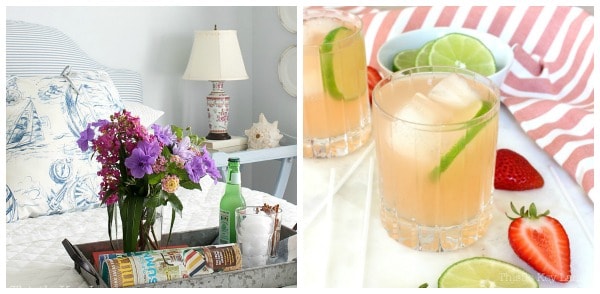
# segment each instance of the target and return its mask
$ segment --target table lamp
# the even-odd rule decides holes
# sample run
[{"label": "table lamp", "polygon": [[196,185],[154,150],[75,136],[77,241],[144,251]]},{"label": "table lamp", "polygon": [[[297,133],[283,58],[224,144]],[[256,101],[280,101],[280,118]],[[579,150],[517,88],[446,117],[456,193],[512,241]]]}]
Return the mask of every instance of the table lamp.
[{"label": "table lamp", "polygon": [[204,31],[196,31],[193,45],[187,67],[182,79],[209,81],[212,83],[212,90],[207,97],[207,106],[209,122],[209,133],[205,138],[211,140],[226,140],[232,137],[227,133],[227,129],[229,118],[229,97],[225,92],[223,88],[224,81],[229,80],[239,80],[248,79],[243,61],[236,30],[217,30],[216,24],[214,30]]}]

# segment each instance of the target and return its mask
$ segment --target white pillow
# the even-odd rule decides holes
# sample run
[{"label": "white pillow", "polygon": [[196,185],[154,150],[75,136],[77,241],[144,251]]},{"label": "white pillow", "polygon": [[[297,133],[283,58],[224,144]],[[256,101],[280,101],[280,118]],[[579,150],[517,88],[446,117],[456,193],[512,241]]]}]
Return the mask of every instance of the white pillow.
[{"label": "white pillow", "polygon": [[98,192],[101,179],[97,174],[100,168],[99,164],[91,157],[91,149],[84,153],[80,150],[76,142],[81,131],[86,128],[88,123],[101,119],[108,119],[111,114],[121,110],[124,106],[115,87],[107,73],[102,71],[71,72],[70,79],[79,92],[77,95],[66,78],[57,76],[18,77],[14,76],[7,78],[6,111],[6,160],[7,180],[6,184],[7,222],[25,218],[87,209],[99,206]]},{"label": "white pillow", "polygon": [[164,111],[157,110],[150,107],[141,103],[133,101],[123,101],[125,109],[131,112],[132,115],[139,117],[142,125],[148,127],[152,124],[156,122],[164,113]]}]

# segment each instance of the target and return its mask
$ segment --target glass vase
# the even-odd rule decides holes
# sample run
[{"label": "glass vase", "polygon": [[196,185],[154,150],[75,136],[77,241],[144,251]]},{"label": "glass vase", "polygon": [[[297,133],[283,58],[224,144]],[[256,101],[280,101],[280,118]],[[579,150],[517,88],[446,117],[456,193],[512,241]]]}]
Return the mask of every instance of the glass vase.
[{"label": "glass vase", "polygon": [[[115,236],[121,236],[121,238],[117,244],[117,248],[122,249],[126,252],[139,251],[156,250],[161,248],[163,215],[163,205],[156,208],[143,207],[142,216],[137,230],[133,232],[129,232],[123,229],[123,224],[130,225],[132,220],[125,217],[119,209],[118,205],[114,206],[115,211],[113,215],[114,219],[113,222],[115,229]],[[126,240],[132,240],[133,236],[127,236],[130,234],[137,234],[135,244],[128,244]]]}]

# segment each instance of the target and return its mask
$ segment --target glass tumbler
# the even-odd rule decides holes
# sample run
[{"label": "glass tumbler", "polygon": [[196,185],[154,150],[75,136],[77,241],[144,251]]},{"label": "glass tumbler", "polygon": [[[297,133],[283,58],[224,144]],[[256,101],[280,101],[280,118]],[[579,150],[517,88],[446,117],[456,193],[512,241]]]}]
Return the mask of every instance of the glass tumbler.
[{"label": "glass tumbler", "polygon": [[363,23],[358,16],[342,11],[318,9],[305,9],[303,19],[304,36],[303,57],[303,157],[308,158],[326,158],[344,156],[363,146],[369,140],[371,133],[371,120],[367,81],[365,44],[361,31]]},{"label": "glass tumbler", "polygon": [[235,211],[235,222],[237,238],[237,242],[240,247],[242,255],[242,268],[250,268],[265,265],[270,255],[270,246],[274,230],[275,219],[273,215],[268,214],[261,210],[262,206],[248,206],[244,208],[237,208]]},{"label": "glass tumbler", "polygon": [[381,200],[380,218],[390,237],[411,248],[424,251],[449,251],[468,246],[483,236],[491,220],[493,185],[498,128],[499,90],[489,79],[470,71],[451,67],[420,67],[397,72],[383,79],[373,90],[373,125],[379,177],[379,192]]}]

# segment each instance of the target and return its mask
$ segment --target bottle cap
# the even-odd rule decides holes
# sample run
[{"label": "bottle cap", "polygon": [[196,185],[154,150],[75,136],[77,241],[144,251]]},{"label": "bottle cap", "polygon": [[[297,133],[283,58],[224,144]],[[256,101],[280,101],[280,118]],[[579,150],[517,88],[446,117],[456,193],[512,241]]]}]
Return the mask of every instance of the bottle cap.
[{"label": "bottle cap", "polygon": [[228,158],[228,162],[238,162],[241,160],[237,157],[231,157],[233,158]]}]

